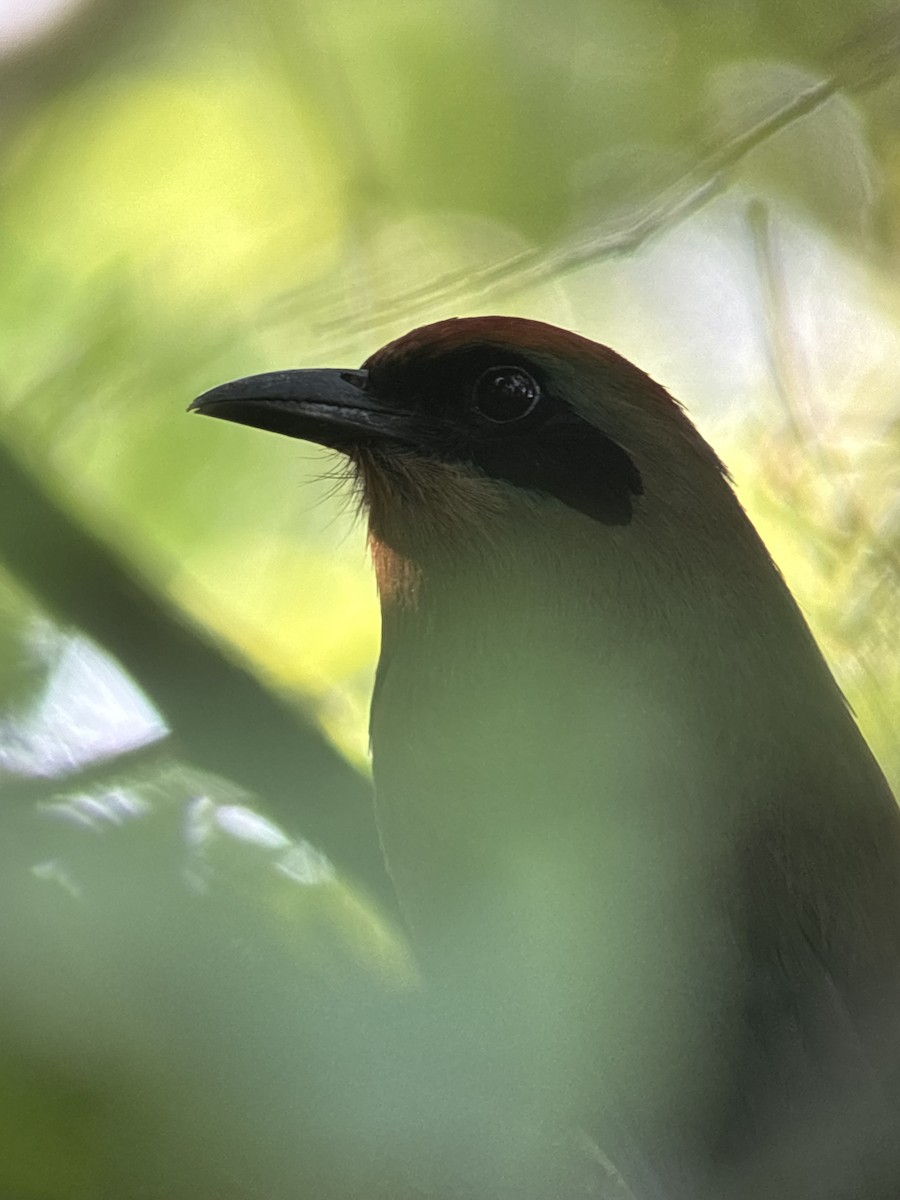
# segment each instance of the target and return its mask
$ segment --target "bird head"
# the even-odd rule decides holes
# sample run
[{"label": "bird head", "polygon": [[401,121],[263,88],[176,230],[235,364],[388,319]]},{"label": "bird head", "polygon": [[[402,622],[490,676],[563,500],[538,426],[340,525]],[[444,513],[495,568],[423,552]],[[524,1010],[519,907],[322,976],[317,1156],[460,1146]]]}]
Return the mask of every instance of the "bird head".
[{"label": "bird head", "polygon": [[191,408],[209,415],[317,442],[346,454],[359,484],[374,546],[422,562],[430,557],[505,545],[534,524],[534,511],[551,512],[610,530],[644,521],[654,511],[704,517],[709,507],[699,493],[723,485],[723,466],[666,390],[611,349],[564,330],[537,321],[495,316],[445,320],[416,329],[378,350],[357,370],[286,370],[237,380],[204,393]]}]

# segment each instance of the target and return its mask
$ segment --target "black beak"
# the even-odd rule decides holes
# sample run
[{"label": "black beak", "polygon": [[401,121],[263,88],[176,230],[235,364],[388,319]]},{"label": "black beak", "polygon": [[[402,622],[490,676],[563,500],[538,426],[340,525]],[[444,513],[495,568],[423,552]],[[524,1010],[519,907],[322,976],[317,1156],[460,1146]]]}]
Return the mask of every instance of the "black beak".
[{"label": "black beak", "polygon": [[238,379],[209,390],[193,401],[187,410],[309,441],[347,452],[357,446],[386,441],[409,443],[410,437],[410,415],[387,407],[368,389],[368,373],[364,370],[321,369],[272,372]]}]

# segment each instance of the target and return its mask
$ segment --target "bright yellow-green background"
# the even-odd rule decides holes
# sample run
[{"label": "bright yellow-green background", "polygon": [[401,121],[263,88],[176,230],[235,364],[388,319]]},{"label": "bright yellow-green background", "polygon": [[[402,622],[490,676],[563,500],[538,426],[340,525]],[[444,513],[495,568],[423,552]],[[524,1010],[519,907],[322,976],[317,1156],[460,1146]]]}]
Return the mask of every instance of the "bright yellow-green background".
[{"label": "bright yellow-green background", "polygon": [[[256,0],[94,1],[45,36],[0,58],[0,403],[5,444],[65,513],[114,548],[151,593],[165,597],[251,663],[264,686],[298,694],[332,742],[364,771],[366,707],[377,649],[377,607],[360,528],[328,454],[298,443],[184,415],[194,394],[233,375],[288,365],[354,365],[390,336],[433,317],[505,310],[563,324],[618,347],[678,394],[733,469],[743,498],[783,567],[890,777],[900,783],[900,366],[900,83],[889,71],[898,28],[861,0],[745,0],[731,4],[653,0]],[[250,1059],[263,1064],[315,1017],[268,1013],[269,1042],[256,1028],[261,1001],[231,955],[235,942],[267,940],[267,968],[290,995],[296,970],[331,979],[309,1003],[318,1015],[351,976],[407,988],[413,976],[401,940],[340,879],[289,887],[246,831],[111,843],[108,783],[97,783],[100,825],[61,848],[46,824],[47,804],[74,804],[64,781],[52,779],[17,802],[3,853],[20,871],[8,895],[3,969],[18,979],[0,1054],[0,1192],[25,1196],[137,1195],[138,1179],[151,1195],[290,1195],[297,1166],[290,1125],[266,1142],[272,1112],[294,1112],[296,1076],[227,1063],[230,1046],[262,1038]],[[91,666],[46,700],[61,658],[52,602],[0,561],[0,764],[9,782],[66,774],[44,742],[76,746]],[[621,230],[650,206],[655,234],[633,253],[596,259],[527,287],[514,275],[488,293],[474,288],[475,272],[523,251],[550,253],[591,231]],[[709,158],[805,89],[852,64],[861,83],[779,130],[719,179],[715,198],[678,220],[672,195],[696,193],[713,177]],[[121,785],[181,832],[197,788],[153,762]],[[116,705],[91,718],[116,744]],[[208,811],[234,801],[206,780]],[[352,1079],[357,1064],[350,1049],[331,1069]],[[203,913],[183,908],[182,892],[207,896]],[[227,1147],[246,1169],[213,1170]],[[194,1062],[169,1033],[167,1003]],[[236,1117],[229,1107],[237,1091],[252,1098]],[[289,838],[304,835],[302,802]]]}]

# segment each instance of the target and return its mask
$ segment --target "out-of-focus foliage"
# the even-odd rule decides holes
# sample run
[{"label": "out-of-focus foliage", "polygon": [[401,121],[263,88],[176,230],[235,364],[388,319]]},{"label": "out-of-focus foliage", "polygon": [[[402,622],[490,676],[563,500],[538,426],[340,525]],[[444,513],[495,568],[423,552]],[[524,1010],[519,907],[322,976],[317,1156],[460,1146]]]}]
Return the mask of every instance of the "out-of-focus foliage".
[{"label": "out-of-focus foliage", "polygon": [[[896,271],[900,207],[900,18],[865,0],[667,4],[659,0],[462,0],[260,0],[84,0],[25,28],[26,4],[0,13],[0,404],[2,411],[0,578],[0,1193],[13,1197],[327,1196],[416,1194],[411,1152],[395,1131],[416,1125],[434,1139],[445,1114],[427,1114],[411,1054],[391,1022],[417,996],[414,967],[376,879],[355,877],[336,797],[365,792],[365,714],[377,648],[377,611],[360,527],[333,457],[304,445],[184,416],[190,398],[223,378],[281,365],[357,363],[388,337],[433,316],[504,310],[565,324],[614,345],[678,394],[733,468],[745,500],[795,589],[886,771],[900,785],[900,373],[900,296]],[[288,731],[271,778],[241,791],[208,735],[228,715],[233,761],[260,744],[265,703]],[[150,668],[172,654],[185,677],[159,680]],[[98,561],[111,590],[93,594],[84,582]],[[210,681],[241,678],[240,695]]]}]

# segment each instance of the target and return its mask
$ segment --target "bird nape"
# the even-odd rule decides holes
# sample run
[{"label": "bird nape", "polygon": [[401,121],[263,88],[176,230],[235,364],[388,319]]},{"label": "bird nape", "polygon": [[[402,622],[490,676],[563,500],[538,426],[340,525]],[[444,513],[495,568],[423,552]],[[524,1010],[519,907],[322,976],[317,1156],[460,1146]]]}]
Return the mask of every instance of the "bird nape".
[{"label": "bird nape", "polygon": [[443,321],[413,331],[379,350],[358,370],[289,370],[237,380],[207,392],[191,406],[202,413],[320,443],[347,456],[366,511],[382,610],[382,648],[370,718],[377,817],[389,869],[431,992],[435,1015],[432,1082],[447,1139],[434,1196],[561,1198],[615,1195],[647,1200],[895,1200],[900,1194],[900,817],[893,797],[783,580],[736,498],[721,462],[667,391],[613,351],[566,331],[522,318],[485,317]]}]

